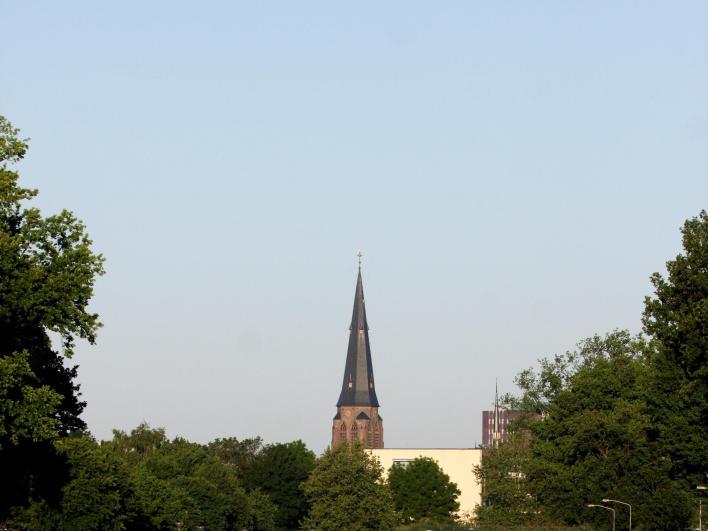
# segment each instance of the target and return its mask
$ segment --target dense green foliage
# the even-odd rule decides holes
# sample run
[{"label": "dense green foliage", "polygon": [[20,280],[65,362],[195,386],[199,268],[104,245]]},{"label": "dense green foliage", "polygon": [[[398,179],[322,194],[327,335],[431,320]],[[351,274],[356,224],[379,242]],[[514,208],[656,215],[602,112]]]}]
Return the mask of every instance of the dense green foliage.
[{"label": "dense green foliage", "polygon": [[686,221],[682,230],[684,253],[667,263],[668,279],[656,272],[651,279],[656,293],[646,299],[643,320],[645,332],[654,340],[654,348],[649,359],[651,370],[647,394],[652,426],[652,438],[670,459],[672,477],[683,481],[685,489],[706,482],[708,471],[708,215],[703,210],[698,217]]},{"label": "dense green foliage", "polygon": [[278,511],[278,506],[272,502],[269,496],[263,493],[260,488],[256,488],[248,493],[247,506],[247,516],[244,528],[251,530],[258,530],[262,531],[276,529],[276,518]]},{"label": "dense green foliage", "polygon": [[[518,381],[520,388],[531,395],[517,400],[516,404],[529,407],[531,413],[543,412],[543,418],[519,423],[513,437],[498,448],[488,451],[477,473],[484,481],[484,505],[477,510],[480,523],[509,525],[522,523],[576,525],[589,524],[601,529],[608,524],[607,514],[585,507],[589,503],[599,503],[604,497],[629,501],[634,507],[634,524],[639,528],[672,529],[677,521],[687,525],[693,511],[691,493],[670,477],[671,463],[652,440],[652,426],[646,398],[647,382],[652,373],[646,359],[651,345],[622,331],[582,341],[575,351],[546,360],[537,374],[525,370]],[[627,524],[626,508],[618,506],[618,529]]]},{"label": "dense green foliage", "polygon": [[226,438],[218,438],[208,444],[209,449],[224,463],[234,468],[238,476],[242,479],[247,475],[249,469],[252,465],[263,448],[263,442],[261,438],[257,437],[240,440],[234,437],[228,437]]},{"label": "dense green foliage", "polygon": [[455,483],[451,482],[449,476],[443,472],[435,461],[431,458],[419,457],[404,466],[393,466],[389,471],[388,480],[392,493],[395,507],[402,519],[403,523],[415,522],[426,518],[436,521],[450,521],[453,517],[453,513],[459,509],[457,498],[460,492]]},{"label": "dense green foliage", "polygon": [[130,524],[133,516],[130,506],[132,492],[128,472],[118,457],[86,435],[76,435],[63,438],[56,443],[60,454],[67,459],[69,466],[68,480],[63,488],[59,503],[50,505],[45,501],[35,501],[26,509],[20,510],[15,516],[13,523],[27,529],[98,530],[119,530]]},{"label": "dense green foliage", "polygon": [[579,351],[580,365],[569,380],[568,386],[557,393],[544,420],[532,424],[532,457],[528,469],[529,488],[548,517],[555,521],[572,524],[590,523],[598,527],[607,524],[607,515],[584,506],[588,503],[597,503],[604,498],[630,500],[635,509],[635,524],[660,528],[671,528],[675,522],[687,522],[691,513],[690,498],[668,477],[669,465],[656,451],[649,438],[651,427],[645,399],[645,385],[648,372],[643,353],[645,345],[622,331],[600,338],[596,337],[581,343]]},{"label": "dense green foliage", "polygon": [[259,452],[253,462],[244,475],[244,483],[248,489],[261,489],[276,505],[278,509],[275,520],[277,527],[287,529],[297,528],[310,509],[302,489],[302,485],[315,465],[315,454],[306,448],[302,441],[268,445]]},{"label": "dense green foliage", "polygon": [[314,469],[304,485],[304,492],[311,505],[310,512],[303,525],[308,529],[337,530],[389,529],[394,527],[398,519],[390,491],[382,479],[382,468],[377,459],[367,453],[361,445],[357,444],[350,446],[345,442],[332,449],[328,448],[318,460]]},{"label": "dense green foliage", "polygon": [[[18,137],[18,130],[0,115],[0,339],[0,360],[4,360],[4,378],[15,379],[5,391],[5,405],[13,402],[12,411],[3,411],[2,425],[5,431],[4,437],[23,442],[6,446],[0,451],[0,468],[3,478],[0,482],[0,522],[15,509],[43,500],[49,502],[56,501],[67,478],[67,458],[57,450],[51,439],[85,427],[79,416],[85,404],[79,400],[78,387],[75,383],[76,367],[65,367],[62,355],[52,349],[49,332],[56,333],[63,343],[64,354],[71,355],[77,337],[93,342],[99,323],[98,316],[87,309],[96,276],[103,274],[103,258],[91,250],[91,242],[82,223],[66,210],[44,218],[38,209],[26,206],[27,202],[37,195],[37,191],[19,186],[16,165],[27,153],[27,141]],[[23,361],[12,357],[20,353]],[[35,432],[27,438],[28,429]]]},{"label": "dense green foliage", "polygon": [[46,386],[36,386],[36,378],[28,362],[29,354],[25,351],[0,358],[0,451],[19,447],[29,443],[50,440],[55,437],[58,420],[55,415],[56,407],[61,399],[60,395]]},{"label": "dense green foliage", "polygon": [[42,347],[47,330],[60,335],[67,357],[72,354],[76,337],[84,338],[93,344],[99,323],[97,314],[88,312],[87,307],[92,294],[95,278],[103,273],[103,257],[92,252],[90,240],[83,224],[70,212],[65,210],[55,215],[43,217],[38,209],[24,206],[24,203],[37,195],[37,191],[19,187],[17,172],[11,167],[23,158],[27,150],[27,142],[17,137],[18,132],[4,117],[0,117],[0,334],[4,338],[2,355],[9,351]]},{"label": "dense green foliage", "polygon": [[[113,440],[98,444],[89,435],[75,435],[58,439],[55,447],[67,463],[67,473],[60,495],[54,501],[34,500],[28,506],[14,508],[10,523],[23,529],[100,530],[134,529],[151,530],[173,530],[178,524],[187,529],[199,528],[222,530],[250,529],[255,530],[275,530],[278,507],[259,486],[246,493],[233,466],[223,462],[210,445],[199,445],[179,438],[168,440],[163,429],[152,429],[144,423],[128,433],[115,430]],[[298,441],[292,444],[297,447],[303,444]]]},{"label": "dense green foliage", "polygon": [[109,445],[117,455],[121,456],[133,479],[135,492],[135,504],[142,526],[153,529],[172,529],[178,521],[187,527],[204,526],[210,529],[241,529],[248,521],[249,500],[233,468],[225,464],[207,447],[178,438],[171,441],[166,440],[163,430],[151,430],[147,425],[141,425],[129,435],[116,431],[113,441]]}]

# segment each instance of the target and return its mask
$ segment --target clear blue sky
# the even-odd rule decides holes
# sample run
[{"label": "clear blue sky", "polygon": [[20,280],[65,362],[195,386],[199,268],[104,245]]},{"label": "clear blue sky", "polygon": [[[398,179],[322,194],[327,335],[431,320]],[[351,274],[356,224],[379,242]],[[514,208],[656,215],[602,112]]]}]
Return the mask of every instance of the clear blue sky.
[{"label": "clear blue sky", "polygon": [[130,429],[143,420],[194,440],[261,435],[269,442],[301,439],[318,452],[328,443],[343,370],[356,269],[355,250],[361,246],[375,373],[388,446],[471,446],[481,439],[481,411],[492,401],[496,376],[503,391],[511,390],[514,375],[540,357],[571,348],[581,338],[619,328],[639,331],[643,297],[650,292],[649,276],[680,250],[680,224],[708,204],[708,5],[704,2],[241,2],[5,2],[2,8],[0,111],[31,137],[31,149],[20,169],[24,183],[42,190],[37,202],[47,214],[66,206],[86,222],[98,250],[106,255],[108,274],[99,281],[93,306],[105,324],[95,348],[83,344],[77,353],[89,427],[98,438],[109,438],[112,427]]}]

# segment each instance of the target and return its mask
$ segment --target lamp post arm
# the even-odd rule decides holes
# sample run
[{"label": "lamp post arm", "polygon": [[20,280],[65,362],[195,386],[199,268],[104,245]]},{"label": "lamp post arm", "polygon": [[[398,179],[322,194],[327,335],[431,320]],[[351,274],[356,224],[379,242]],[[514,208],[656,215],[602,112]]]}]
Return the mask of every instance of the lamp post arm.
[{"label": "lamp post arm", "polygon": [[626,505],[629,509],[629,531],[633,530],[632,529],[632,508],[631,504],[619,500],[609,499],[606,498],[601,501],[605,502],[609,502],[618,503],[624,505]]},{"label": "lamp post arm", "polygon": [[[612,525],[612,530],[615,531],[616,527],[616,512],[614,508],[608,506],[597,504],[587,504],[587,507],[591,508],[595,507],[604,509],[612,512],[612,518],[613,516]],[[603,502],[605,501],[604,499]]]}]

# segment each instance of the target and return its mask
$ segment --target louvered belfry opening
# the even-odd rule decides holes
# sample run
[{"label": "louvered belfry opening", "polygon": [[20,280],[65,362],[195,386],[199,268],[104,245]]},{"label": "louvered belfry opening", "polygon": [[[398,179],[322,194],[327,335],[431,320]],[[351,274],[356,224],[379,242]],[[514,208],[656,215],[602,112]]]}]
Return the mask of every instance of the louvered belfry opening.
[{"label": "louvered belfry opening", "polygon": [[356,285],[350,332],[341,391],[337,404],[337,413],[334,417],[332,431],[332,447],[343,440],[342,434],[346,433],[348,442],[358,440],[370,448],[384,448],[382,420],[378,413],[379,404],[376,393],[369,337],[369,329],[366,314],[361,267],[359,267]]}]

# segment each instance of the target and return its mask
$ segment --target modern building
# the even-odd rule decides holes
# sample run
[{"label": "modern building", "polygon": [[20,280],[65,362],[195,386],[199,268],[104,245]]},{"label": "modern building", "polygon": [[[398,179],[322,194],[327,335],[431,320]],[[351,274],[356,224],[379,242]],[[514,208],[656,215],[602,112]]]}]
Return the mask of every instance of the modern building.
[{"label": "modern building", "polygon": [[498,389],[495,388],[495,401],[493,410],[482,411],[482,445],[486,448],[497,446],[501,442],[507,439],[509,432],[509,426],[512,421],[519,417],[520,411],[508,410],[502,409],[499,404]]},{"label": "modern building", "polygon": [[378,412],[379,403],[376,395],[367,320],[366,315],[361,268],[361,254],[359,254],[359,266],[344,374],[340,395],[336,405],[337,411],[332,423],[332,447],[343,441],[360,441],[370,448],[384,448],[383,420]]},{"label": "modern building", "polygon": [[469,515],[473,512],[475,507],[481,503],[481,486],[473,472],[473,468],[481,464],[483,450],[478,448],[387,448],[385,449],[373,449],[369,452],[378,458],[387,475],[392,466],[405,466],[416,458],[421,457],[429,457],[436,461],[445,474],[449,476],[451,481],[457,484],[460,494],[458,501],[460,505],[458,515]]}]

